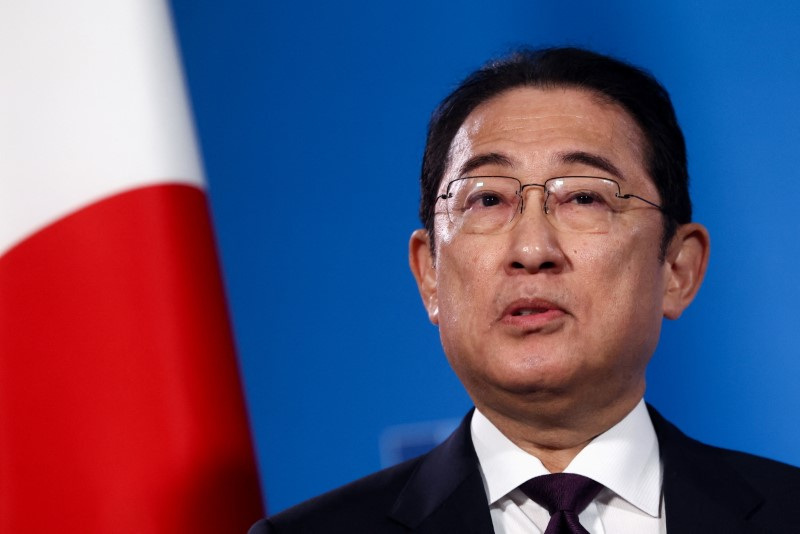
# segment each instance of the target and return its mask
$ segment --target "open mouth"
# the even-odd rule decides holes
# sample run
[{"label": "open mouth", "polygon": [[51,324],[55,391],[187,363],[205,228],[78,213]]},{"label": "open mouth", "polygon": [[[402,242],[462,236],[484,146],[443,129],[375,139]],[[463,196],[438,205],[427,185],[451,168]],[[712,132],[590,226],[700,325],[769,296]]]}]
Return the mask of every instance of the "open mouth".
[{"label": "open mouth", "polygon": [[567,313],[560,305],[545,299],[537,298],[523,298],[510,303],[500,316],[507,321],[511,321],[512,324],[529,326],[546,322],[559,318]]},{"label": "open mouth", "polygon": [[524,316],[533,315],[537,314],[544,313],[550,310],[552,308],[519,308],[521,309],[514,310],[511,315],[514,316]]}]

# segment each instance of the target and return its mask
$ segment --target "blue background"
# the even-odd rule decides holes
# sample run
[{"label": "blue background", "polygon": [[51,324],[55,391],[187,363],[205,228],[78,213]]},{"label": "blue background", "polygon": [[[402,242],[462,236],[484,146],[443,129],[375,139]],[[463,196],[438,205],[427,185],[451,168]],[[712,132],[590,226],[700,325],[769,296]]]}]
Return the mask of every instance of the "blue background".
[{"label": "blue background", "polygon": [[800,12],[794,2],[675,2],[656,4],[635,1],[575,2],[512,1],[286,2],[171,0],[206,168],[211,202],[263,482],[271,513],[381,467],[378,438],[391,425],[459,418],[471,404],[444,359],[435,328],[428,323],[407,265],[407,239],[417,225],[418,175],[428,114],[459,80],[484,61],[517,45],[584,45],[646,67],[669,88],[688,143],[696,219],[707,225],[712,235],[712,258],[704,287],[682,320],[667,323],[649,373],[648,399],[689,434],[708,442],[800,464],[797,377],[800,373],[798,252],[800,177],[795,168],[800,140]]}]

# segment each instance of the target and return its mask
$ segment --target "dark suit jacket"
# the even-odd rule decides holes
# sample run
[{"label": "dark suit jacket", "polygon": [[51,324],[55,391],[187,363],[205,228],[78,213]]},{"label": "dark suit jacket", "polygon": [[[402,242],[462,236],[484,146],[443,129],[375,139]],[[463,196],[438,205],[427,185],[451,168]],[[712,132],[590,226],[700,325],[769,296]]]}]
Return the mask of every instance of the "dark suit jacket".
[{"label": "dark suit jacket", "polygon": [[[469,415],[444,443],[425,455],[379,472],[294,507],[253,526],[249,534],[317,534],[428,533],[491,534],[493,530],[485,493],[470,435]],[[728,534],[765,532],[800,533],[800,469],[763,458],[705,445],[686,436],[653,409],[649,408],[658,439],[664,470],[663,486],[668,533]]]}]

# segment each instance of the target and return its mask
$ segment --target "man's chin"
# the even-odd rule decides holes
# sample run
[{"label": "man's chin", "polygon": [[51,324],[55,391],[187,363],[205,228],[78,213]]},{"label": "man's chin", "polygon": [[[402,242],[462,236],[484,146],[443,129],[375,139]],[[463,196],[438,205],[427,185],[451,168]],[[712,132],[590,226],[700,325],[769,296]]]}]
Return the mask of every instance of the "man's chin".
[{"label": "man's chin", "polygon": [[487,388],[502,394],[516,397],[520,400],[527,400],[531,402],[551,401],[569,396],[579,388],[576,370],[557,365],[552,367],[548,366],[540,366],[525,369],[511,368],[487,377]]}]

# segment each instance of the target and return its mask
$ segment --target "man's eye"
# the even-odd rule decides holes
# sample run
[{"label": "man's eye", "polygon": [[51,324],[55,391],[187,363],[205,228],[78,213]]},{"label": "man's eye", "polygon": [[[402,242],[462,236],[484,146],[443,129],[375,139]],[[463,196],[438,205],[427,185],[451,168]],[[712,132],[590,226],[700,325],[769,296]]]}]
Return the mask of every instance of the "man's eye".
[{"label": "man's eye", "polygon": [[465,206],[465,209],[485,209],[503,205],[507,203],[502,195],[492,192],[483,192],[471,196],[468,200]]},{"label": "man's eye", "polygon": [[569,203],[579,205],[600,207],[607,204],[602,195],[598,193],[590,191],[581,191],[579,192],[574,192],[567,197],[563,203]]},{"label": "man's eye", "polygon": [[487,207],[495,206],[501,203],[501,199],[497,195],[489,194],[480,195],[479,202],[482,206]]}]

